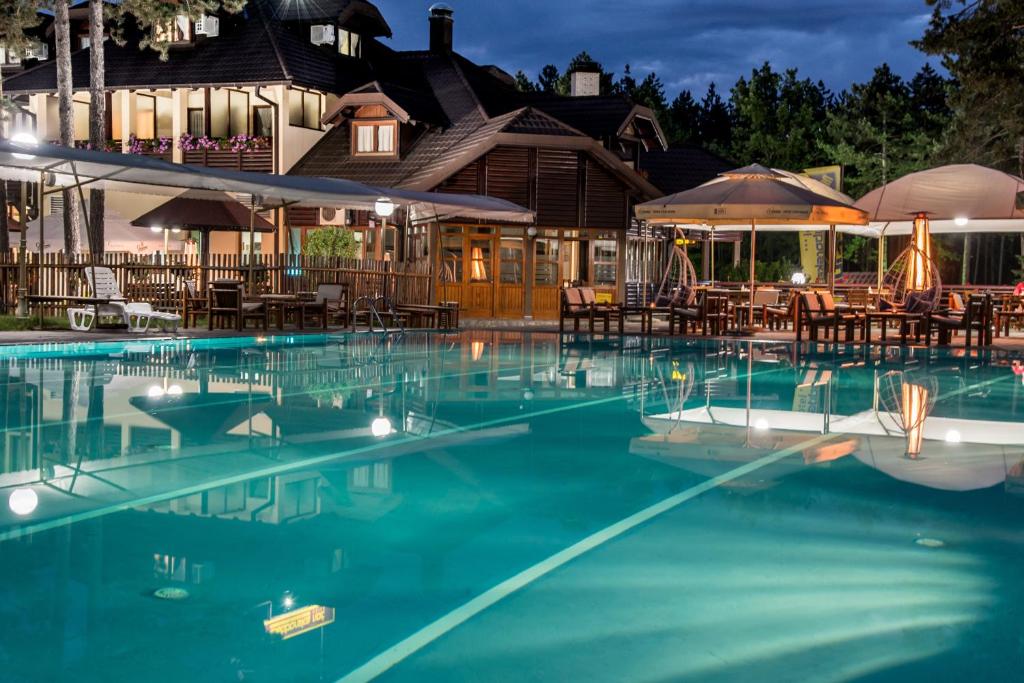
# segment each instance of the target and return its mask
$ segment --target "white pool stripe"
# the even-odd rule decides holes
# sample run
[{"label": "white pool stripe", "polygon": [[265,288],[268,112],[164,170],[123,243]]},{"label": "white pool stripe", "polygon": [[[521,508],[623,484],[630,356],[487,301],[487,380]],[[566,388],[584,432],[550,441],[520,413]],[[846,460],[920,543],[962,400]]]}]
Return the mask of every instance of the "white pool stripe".
[{"label": "white pool stripe", "polygon": [[362,683],[372,680],[478,614],[512,594],[586,553],[712,489],[771,464],[822,441],[835,438],[834,434],[817,436],[802,443],[768,455],[707,480],[639,511],[591,535],[496,585],[382,652],[338,680],[337,683]]},{"label": "white pool stripe", "polygon": [[[652,505],[591,535],[500,583],[375,656],[340,679],[335,683],[363,683],[374,679],[476,615],[521,589],[584,554],[710,490],[813,446],[840,436],[842,432],[833,432],[815,437],[768,455],[712,478]],[[1005,381],[1008,377],[998,377],[973,385],[965,386],[941,396],[937,401],[944,401],[971,390]]]}]

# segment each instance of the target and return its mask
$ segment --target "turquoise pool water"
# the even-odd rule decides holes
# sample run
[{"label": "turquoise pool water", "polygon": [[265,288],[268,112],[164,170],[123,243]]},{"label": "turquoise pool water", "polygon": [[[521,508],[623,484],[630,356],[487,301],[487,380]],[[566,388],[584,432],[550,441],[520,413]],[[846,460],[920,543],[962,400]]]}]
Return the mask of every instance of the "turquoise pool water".
[{"label": "turquoise pool water", "polygon": [[287,337],[0,348],[0,427],[4,434],[0,478],[0,681],[903,681],[1020,680],[1024,659],[1024,389],[1019,358],[1010,353],[876,348],[871,355],[795,353],[791,345],[625,338],[613,341],[502,332],[465,332],[455,335]]}]

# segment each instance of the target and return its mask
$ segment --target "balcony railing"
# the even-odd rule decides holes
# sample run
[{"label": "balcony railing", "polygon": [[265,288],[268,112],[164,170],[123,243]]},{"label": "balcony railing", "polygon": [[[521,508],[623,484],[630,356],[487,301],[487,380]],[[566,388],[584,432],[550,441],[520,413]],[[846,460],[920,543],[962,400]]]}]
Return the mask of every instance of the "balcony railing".
[{"label": "balcony railing", "polygon": [[224,150],[201,149],[185,151],[183,155],[183,163],[226,169],[272,173],[274,168],[273,149],[259,149],[238,151]]},{"label": "balcony railing", "polygon": [[[274,172],[274,157],[273,140],[269,138],[260,138],[259,148],[247,149],[214,149],[206,148],[182,150],[182,163],[226,169],[270,173]],[[155,140],[138,140],[133,144],[132,153],[173,162],[173,143],[160,144],[160,139]],[[114,139],[106,141],[106,151],[120,152],[123,148],[122,140]],[[88,141],[75,141],[75,147],[84,149],[89,148]],[[226,145],[231,143],[223,141],[218,144]]]}]

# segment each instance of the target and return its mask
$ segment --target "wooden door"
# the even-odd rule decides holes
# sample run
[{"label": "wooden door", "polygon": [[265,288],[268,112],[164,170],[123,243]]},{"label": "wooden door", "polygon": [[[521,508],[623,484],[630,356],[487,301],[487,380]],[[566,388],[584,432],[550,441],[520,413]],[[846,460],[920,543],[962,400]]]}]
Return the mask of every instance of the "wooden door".
[{"label": "wooden door", "polygon": [[466,239],[466,245],[464,253],[464,296],[462,303],[464,314],[469,317],[492,318],[494,314],[495,273],[496,241],[492,235],[468,235]]}]

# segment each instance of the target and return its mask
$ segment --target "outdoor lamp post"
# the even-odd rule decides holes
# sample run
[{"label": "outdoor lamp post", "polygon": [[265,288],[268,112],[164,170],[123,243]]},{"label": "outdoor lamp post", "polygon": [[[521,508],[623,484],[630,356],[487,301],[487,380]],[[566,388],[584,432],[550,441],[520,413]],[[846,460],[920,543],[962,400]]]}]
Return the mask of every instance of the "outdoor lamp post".
[{"label": "outdoor lamp post", "polygon": [[[389,263],[386,269],[390,270],[390,259],[387,258],[386,243],[387,219],[394,214],[396,207],[393,201],[386,197],[379,197],[374,204],[374,211],[377,216],[381,218],[380,236],[379,239],[381,247],[381,258]],[[387,296],[389,285],[387,274],[383,284],[383,295]]]}]

